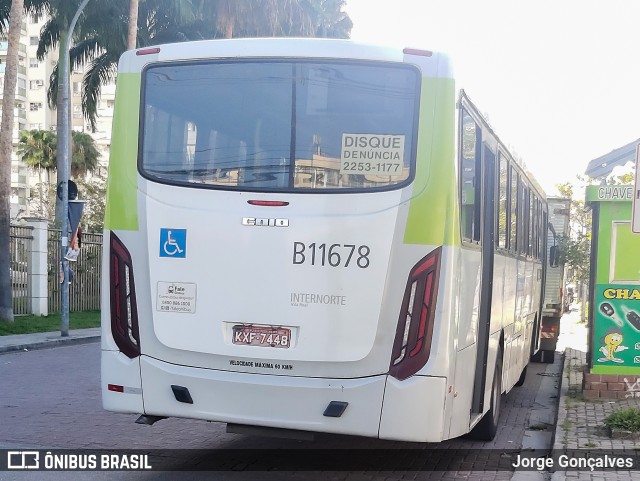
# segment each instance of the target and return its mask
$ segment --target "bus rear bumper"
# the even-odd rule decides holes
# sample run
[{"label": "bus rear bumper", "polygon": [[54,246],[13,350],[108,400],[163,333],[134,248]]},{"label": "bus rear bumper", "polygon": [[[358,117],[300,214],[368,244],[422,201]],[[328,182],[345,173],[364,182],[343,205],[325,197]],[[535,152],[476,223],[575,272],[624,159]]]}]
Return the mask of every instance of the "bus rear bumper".
[{"label": "bus rear bumper", "polygon": [[[444,439],[444,414],[446,378],[418,376],[402,381],[383,375],[354,379],[328,379],[229,372],[175,365],[144,356],[130,360],[120,352],[102,350],[102,389],[103,407],[109,411],[144,414],[157,416],[190,418],[239,424],[341,434],[357,435],[387,439],[420,442],[437,442]],[[348,406],[340,417],[328,417],[323,414],[331,401],[347,402]],[[171,386],[187,388],[193,404],[178,401]],[[124,386],[123,392],[115,392],[108,389],[109,384]]]},{"label": "bus rear bumper", "polygon": [[399,381],[392,377],[388,378],[384,399],[384,405],[381,417],[379,437],[386,439],[420,442],[438,442],[444,440],[444,414],[446,390],[446,377],[414,376],[403,381]]},{"label": "bus rear bumper", "polygon": [[103,408],[110,411],[125,413],[143,413],[143,404],[140,373],[139,358],[130,359],[122,353],[118,351],[106,350],[102,350],[101,357],[101,387]]},{"label": "bus rear bumper", "polygon": [[[181,366],[142,356],[140,362],[145,414],[159,416],[191,418],[230,423],[310,431],[378,437],[381,407],[384,394],[386,375],[355,379],[328,379],[230,372]],[[328,417],[323,414],[332,401],[347,402],[348,406],[340,417]],[[193,403],[181,402],[176,399],[172,385],[187,389]]]}]

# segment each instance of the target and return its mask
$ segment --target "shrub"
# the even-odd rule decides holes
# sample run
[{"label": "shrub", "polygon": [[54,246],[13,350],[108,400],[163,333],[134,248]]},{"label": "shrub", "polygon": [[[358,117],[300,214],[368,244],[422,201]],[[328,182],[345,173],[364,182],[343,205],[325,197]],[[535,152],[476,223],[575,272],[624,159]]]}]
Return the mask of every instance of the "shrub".
[{"label": "shrub", "polygon": [[614,412],[605,419],[604,424],[611,429],[618,429],[635,432],[640,432],[640,409],[636,408],[629,408]]}]

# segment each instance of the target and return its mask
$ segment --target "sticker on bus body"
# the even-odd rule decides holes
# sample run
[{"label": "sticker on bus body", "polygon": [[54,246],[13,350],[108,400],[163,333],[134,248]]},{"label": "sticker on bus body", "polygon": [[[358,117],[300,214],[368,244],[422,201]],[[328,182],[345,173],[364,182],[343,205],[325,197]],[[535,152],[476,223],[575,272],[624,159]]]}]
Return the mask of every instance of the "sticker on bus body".
[{"label": "sticker on bus body", "polygon": [[405,135],[359,134],[343,133],[342,137],[340,174],[378,175],[389,176],[403,176]]},{"label": "sticker on bus body", "polygon": [[160,246],[159,257],[186,258],[186,245],[187,229],[164,228],[160,228]]},{"label": "sticker on bus body", "polygon": [[196,313],[197,289],[196,283],[172,282],[158,281],[157,286],[157,296],[156,311],[175,313]]}]

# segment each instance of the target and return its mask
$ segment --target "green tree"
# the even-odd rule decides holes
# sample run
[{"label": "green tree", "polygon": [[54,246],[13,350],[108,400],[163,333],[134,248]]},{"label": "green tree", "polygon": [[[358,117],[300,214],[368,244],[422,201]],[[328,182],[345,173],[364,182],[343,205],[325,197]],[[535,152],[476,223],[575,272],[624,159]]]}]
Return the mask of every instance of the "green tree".
[{"label": "green tree", "polygon": [[82,219],[82,224],[88,232],[102,232],[104,223],[106,191],[106,177],[98,173],[93,175],[89,178],[81,178],[76,181],[78,188],[80,197],[85,203]]},{"label": "green tree", "polygon": [[[133,11],[137,11],[136,46],[141,47],[164,43],[217,38],[272,36],[310,36],[348,38],[353,23],[343,9],[345,0],[131,0],[128,6],[123,0],[96,0],[89,2],[74,32],[74,43],[70,51],[71,69],[87,66],[82,86],[82,110],[85,118],[93,130],[96,125],[97,109],[101,86],[115,79],[119,57],[133,44],[133,29],[130,20]],[[40,60],[63,42],[67,26],[78,4],[67,0],[27,0],[26,8],[31,13],[49,15],[49,20],[42,29],[37,55]],[[58,105],[57,66],[52,73],[47,97],[51,106]],[[9,2],[9,0],[0,0],[0,7]],[[105,18],[114,20],[105,23]]]},{"label": "green tree", "polygon": [[[32,130],[20,132],[18,154],[27,165],[39,171],[45,171],[48,175],[53,171],[57,171],[57,162],[56,153],[57,137],[54,132],[43,130]],[[84,177],[98,168],[100,153],[96,147],[94,139],[87,133],[72,131],[73,147],[71,158],[70,172],[73,177]]]},{"label": "green tree", "polygon": [[[577,200],[573,199],[576,185],[570,182],[566,182],[557,186],[562,196],[572,200],[570,217],[571,227],[571,237],[561,239],[559,244],[560,260],[570,267],[579,295],[582,300],[582,311],[581,316],[584,321],[586,317],[585,306],[586,305],[587,287],[590,281],[591,244],[592,232],[592,213],[583,200]],[[577,184],[583,187],[597,183],[608,185],[629,185],[633,184],[635,165],[626,172],[615,174],[610,174],[606,177],[597,179],[580,176],[576,176]]]},{"label": "green tree", "polygon": [[194,0],[196,12],[200,12],[202,21],[213,21],[214,38],[263,37],[277,37],[286,36],[348,38],[353,24],[344,9],[345,0]]},{"label": "green tree", "polygon": [[82,132],[72,131],[72,154],[70,171],[73,178],[85,177],[87,173],[94,172],[98,166],[100,154],[95,145],[94,139],[88,134]]},{"label": "green tree", "polygon": [[[590,271],[591,227],[591,211],[586,208],[584,201],[574,199],[575,186],[570,181],[556,186],[562,197],[571,199],[570,214],[570,236],[559,238],[559,261],[569,268],[571,275],[568,279],[576,283],[577,296],[581,301],[582,310],[581,315],[582,320],[586,319],[586,304],[587,288],[589,284]],[[577,180],[583,185],[591,181],[578,176]]]},{"label": "green tree", "polygon": [[40,217],[48,220],[51,227],[54,227],[54,222],[56,202],[57,198],[56,191],[57,186],[52,183],[43,182],[43,183],[36,186],[38,189],[42,189],[42,196],[32,196],[27,200],[30,212],[37,212]]},{"label": "green tree", "polygon": [[[43,217],[51,219],[52,205],[57,197],[50,192],[55,192],[55,188],[51,191],[48,187],[50,183],[50,173],[57,171],[56,152],[57,138],[55,133],[43,130],[21,131],[19,143],[18,154],[27,165],[38,171],[39,177],[39,198],[37,202],[32,201],[29,205]],[[72,131],[73,145],[70,170],[72,176],[76,182],[87,177],[88,173],[94,173],[98,169],[100,154],[92,137],[85,133]],[[47,181],[43,181],[42,176],[43,171],[47,173]]]},{"label": "green tree", "polygon": [[44,205],[44,193],[45,185],[42,178],[43,170],[47,175],[47,183],[50,183],[50,172],[56,168],[56,135],[52,132],[44,130],[32,130],[30,131],[22,131],[19,135],[19,144],[17,154],[25,164],[38,172],[39,183],[38,187],[39,193],[39,203],[41,207],[38,211],[39,215],[43,217],[47,214],[42,208]]},{"label": "green tree", "polygon": [[[589,279],[591,228],[592,224],[591,219],[591,212],[586,208],[584,200],[578,200],[574,199],[574,194],[575,186],[568,182],[556,185],[562,197],[571,199],[570,214],[570,236],[560,239],[560,261],[566,263],[573,272],[573,280],[583,283],[588,283]],[[581,177],[577,179],[583,184],[588,181]]]},{"label": "green tree", "polygon": [[0,131],[0,321],[13,322],[13,306],[12,285],[10,273],[10,206],[11,184],[11,156],[15,98],[17,78],[19,42],[23,9],[23,0],[13,0],[9,8],[4,7],[1,13],[9,15],[8,23],[9,27],[7,32],[5,22],[0,23],[0,33],[8,34],[8,44],[3,88],[2,111],[2,117]]}]

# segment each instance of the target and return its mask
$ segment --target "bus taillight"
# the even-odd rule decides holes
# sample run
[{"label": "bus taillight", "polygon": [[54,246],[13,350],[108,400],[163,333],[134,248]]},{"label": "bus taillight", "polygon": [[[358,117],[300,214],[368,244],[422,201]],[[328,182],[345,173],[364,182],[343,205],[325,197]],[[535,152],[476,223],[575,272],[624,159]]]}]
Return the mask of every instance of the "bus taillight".
[{"label": "bus taillight", "polygon": [[110,244],[110,292],[111,314],[111,329],[114,340],[119,349],[129,358],[140,356],[139,332],[134,280],[131,256],[129,252],[115,234],[111,231]]},{"label": "bus taillight", "polygon": [[424,366],[430,355],[432,335],[440,267],[441,248],[437,248],[414,266],[410,273],[405,290],[392,352],[389,374],[401,381],[413,375]]}]

